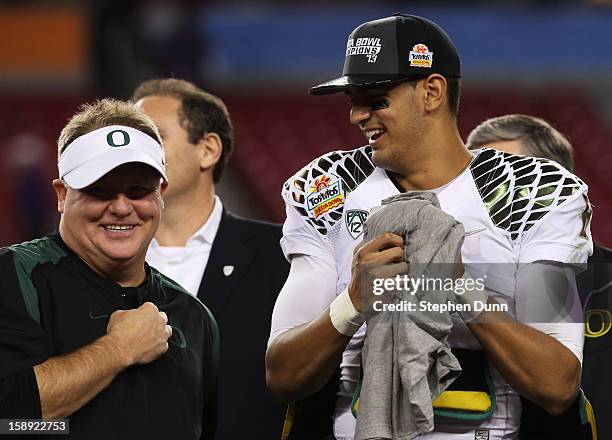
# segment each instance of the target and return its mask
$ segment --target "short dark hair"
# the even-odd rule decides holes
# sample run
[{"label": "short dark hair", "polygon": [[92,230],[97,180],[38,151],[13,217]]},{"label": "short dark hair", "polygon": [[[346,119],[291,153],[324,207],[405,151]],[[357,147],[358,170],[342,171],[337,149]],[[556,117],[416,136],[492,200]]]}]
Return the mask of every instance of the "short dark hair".
[{"label": "short dark hair", "polygon": [[449,110],[454,118],[457,118],[460,103],[461,87],[461,80],[458,78],[454,78],[446,77],[447,85],[447,99]]},{"label": "short dark hair", "polygon": [[70,118],[67,124],[62,130],[58,140],[58,158],[68,145],[78,138],[97,129],[113,125],[122,125],[136,129],[148,135],[162,145],[162,141],[157,128],[151,119],[141,110],[132,103],[111,99],[102,99],[90,104],[84,104],[79,107],[79,112]]},{"label": "short dark hair", "polygon": [[233,128],[227,107],[220,98],[199,88],[194,84],[188,81],[179,79],[154,79],[142,83],[133,93],[131,101],[135,102],[149,96],[162,96],[173,97],[180,101],[179,118],[181,125],[187,132],[189,143],[196,144],[206,133],[215,133],[221,138],[222,150],[220,158],[213,170],[213,179],[215,183],[219,181],[233,149]]},{"label": "short dark hair", "polygon": [[532,116],[520,114],[510,114],[486,120],[473,129],[467,139],[467,148],[472,149],[482,147],[491,142],[518,140],[528,156],[540,157],[553,160],[572,172],[574,168],[573,153],[572,145],[566,137],[545,120]]}]

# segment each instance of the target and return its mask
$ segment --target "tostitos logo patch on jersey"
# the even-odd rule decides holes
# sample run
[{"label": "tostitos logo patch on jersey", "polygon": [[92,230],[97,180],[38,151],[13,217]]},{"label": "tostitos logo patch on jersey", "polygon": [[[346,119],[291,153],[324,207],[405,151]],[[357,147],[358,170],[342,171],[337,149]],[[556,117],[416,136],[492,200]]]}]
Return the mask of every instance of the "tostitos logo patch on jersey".
[{"label": "tostitos logo patch on jersey", "polygon": [[409,54],[410,67],[411,66],[428,68],[432,68],[433,58],[433,52],[429,51],[428,47],[424,44],[415,44]]},{"label": "tostitos logo patch on jersey", "polygon": [[344,203],[344,197],[340,179],[332,175],[322,175],[314,180],[309,187],[310,194],[306,195],[306,202],[309,213],[313,215],[317,220],[328,212]]}]

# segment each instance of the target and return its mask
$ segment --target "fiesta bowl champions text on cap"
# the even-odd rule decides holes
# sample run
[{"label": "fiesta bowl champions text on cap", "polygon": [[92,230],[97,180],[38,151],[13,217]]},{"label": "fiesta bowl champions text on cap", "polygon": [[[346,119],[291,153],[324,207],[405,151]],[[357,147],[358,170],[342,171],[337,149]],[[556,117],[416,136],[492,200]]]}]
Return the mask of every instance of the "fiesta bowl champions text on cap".
[{"label": "fiesta bowl champions text on cap", "polygon": [[136,162],[148,165],[155,169],[166,182],[167,180],[165,169],[164,151],[161,145],[150,136],[132,127],[114,125],[97,129],[77,138],[64,149],[60,156],[58,163],[59,177],[74,189],[81,189],[90,185],[118,166],[128,163]]},{"label": "fiesta bowl champions text on cap", "polygon": [[345,91],[349,87],[363,87],[390,84],[407,79],[423,77],[433,73],[438,73],[446,77],[460,78],[460,60],[457,50],[447,34],[436,24],[422,17],[404,14],[394,14],[393,16],[364,23],[358,27],[349,35],[346,48],[345,61],[342,76],[311,88],[308,92],[314,95],[332,94]]}]

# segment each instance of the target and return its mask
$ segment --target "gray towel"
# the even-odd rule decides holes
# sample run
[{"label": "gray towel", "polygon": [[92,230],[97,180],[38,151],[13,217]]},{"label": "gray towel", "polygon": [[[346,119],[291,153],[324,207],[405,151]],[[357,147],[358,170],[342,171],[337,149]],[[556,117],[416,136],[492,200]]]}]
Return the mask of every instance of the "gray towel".
[{"label": "gray towel", "polygon": [[[450,314],[437,311],[418,311],[419,301],[424,300],[430,303],[454,302],[454,295],[441,291],[418,291],[415,296],[403,290],[392,293],[393,302],[405,301],[416,303],[417,312],[382,312],[371,317],[367,323],[367,332],[362,353],[364,372],[355,436],[355,440],[382,439],[410,439],[434,429],[432,401],[448,387],[461,372],[461,368],[446,342],[452,326]],[[463,242],[464,232],[463,226],[452,217],[441,211],[435,194],[428,192],[412,192],[398,195],[384,200],[383,206],[373,209],[366,223],[365,241],[387,232],[392,232],[404,236],[404,255],[410,266],[408,275],[412,278],[431,278],[452,279],[456,260]]]}]

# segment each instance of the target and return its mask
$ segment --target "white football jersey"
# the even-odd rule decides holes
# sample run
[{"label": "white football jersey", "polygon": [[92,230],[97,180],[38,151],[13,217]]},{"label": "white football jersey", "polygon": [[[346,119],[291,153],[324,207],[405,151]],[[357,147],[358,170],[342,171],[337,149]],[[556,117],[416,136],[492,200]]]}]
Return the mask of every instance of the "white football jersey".
[{"label": "white football jersey", "polygon": [[[587,197],[587,186],[577,177],[554,162],[543,159],[513,155],[490,149],[472,150],[474,157],[469,167],[449,183],[435,190],[442,210],[454,217],[463,224],[466,234],[461,253],[463,263],[472,276],[485,276],[487,289],[499,293],[496,300],[507,303],[510,314],[521,321],[515,312],[515,272],[507,270],[478,273],[498,263],[515,265],[543,260],[575,264],[585,263],[593,248],[589,228],[590,208]],[[332,152],[314,160],[286,182],[282,194],[288,210],[281,245],[287,258],[302,255],[308,255],[335,266],[337,275],[335,294],[339,294],[350,283],[353,248],[363,239],[363,228],[370,209],[381,204],[382,200],[401,191],[384,169],[376,167],[371,160],[371,148],[364,147],[350,151]],[[346,348],[341,365],[341,381],[336,411],[335,434],[338,439],[353,439],[355,422],[350,410],[350,399],[359,375],[361,349],[365,332],[365,325],[355,335]],[[491,419],[482,423],[481,428],[494,430],[505,435],[517,431],[520,415],[520,400],[496,370],[492,372],[497,392],[497,410]],[[479,348],[479,344],[458,316],[453,315],[454,325],[448,342],[454,347]],[[330,292],[311,292],[306,287],[303,293],[295,293],[291,301],[303,302],[316,301],[315,295],[329,295]],[[581,341],[578,347],[566,344],[581,361]],[[284,325],[292,318],[287,316],[283,318]],[[436,422],[436,431],[445,429]],[[436,438],[434,433],[422,437]]]}]

